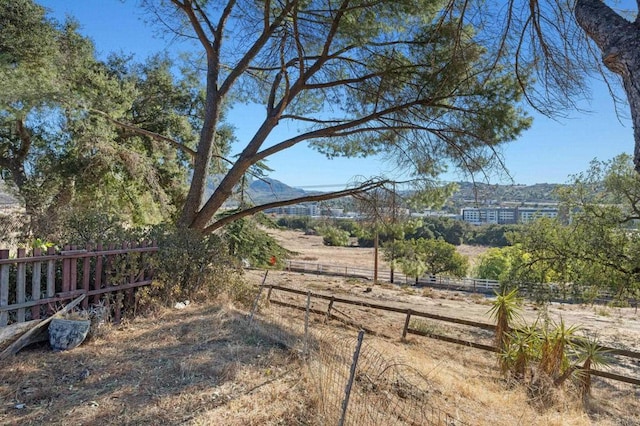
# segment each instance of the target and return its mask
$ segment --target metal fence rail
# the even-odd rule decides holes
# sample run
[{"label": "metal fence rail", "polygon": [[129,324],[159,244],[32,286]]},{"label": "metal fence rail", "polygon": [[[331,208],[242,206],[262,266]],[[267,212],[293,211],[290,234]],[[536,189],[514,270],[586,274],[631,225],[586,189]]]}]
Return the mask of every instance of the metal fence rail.
[{"label": "metal fence rail", "polygon": [[[417,284],[415,278],[409,277],[394,270],[393,274],[395,283],[402,283],[414,285],[425,285],[450,289],[461,289],[469,291],[484,292],[492,293],[500,288],[500,284],[497,280],[492,280],[476,278],[459,278],[440,275],[425,276],[418,279]],[[361,278],[369,280],[373,280],[374,276],[374,270],[366,268],[360,268],[349,266],[314,263],[292,260],[287,260],[285,266],[286,270],[305,273],[313,273],[321,275],[330,275]],[[388,269],[380,269],[378,272],[378,280],[383,281],[390,282],[391,278],[391,271]]]},{"label": "metal fence rail", "polygon": [[[520,283],[518,287],[520,294],[532,299],[568,303],[606,303],[616,299],[616,295],[593,286],[551,283]],[[409,277],[394,270],[394,283],[448,290],[478,293],[492,295],[499,291],[501,286],[500,281],[470,277],[459,278],[442,275],[432,275],[420,277],[417,281],[414,277]],[[374,273],[373,269],[331,264],[322,264],[291,260],[286,260],[285,267],[288,271],[324,275],[340,276],[370,280],[374,280]],[[381,268],[378,272],[378,282],[391,282],[391,270]],[[632,306],[637,306],[637,299],[630,299],[626,301]]]}]

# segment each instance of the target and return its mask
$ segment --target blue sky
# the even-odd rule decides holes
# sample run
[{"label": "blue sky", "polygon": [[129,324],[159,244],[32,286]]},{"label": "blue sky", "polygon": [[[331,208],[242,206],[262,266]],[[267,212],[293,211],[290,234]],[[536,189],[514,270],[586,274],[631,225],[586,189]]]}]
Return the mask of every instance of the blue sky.
[{"label": "blue sky", "polygon": [[[570,175],[587,169],[591,159],[607,160],[624,152],[632,154],[634,143],[632,126],[629,119],[616,117],[613,103],[603,84],[594,80],[592,101],[581,103],[581,108],[591,112],[585,113],[574,111],[568,113],[569,118],[555,120],[533,113],[534,121],[532,127],[514,142],[504,146],[503,150],[506,164],[515,183],[522,184],[547,183],[566,183]],[[145,22],[149,17],[137,5],[137,1],[103,0],[35,0],[40,4],[48,8],[55,19],[63,20],[67,14],[75,17],[81,24],[80,32],[93,40],[99,55],[104,57],[110,52],[132,53],[139,62],[155,52],[167,49],[173,53],[181,49],[180,45],[156,36],[156,28]],[[272,157],[266,162],[274,171],[270,176],[292,186],[303,187],[326,187],[330,185],[342,186],[357,176],[371,177],[382,175],[398,175],[392,164],[375,158],[367,159],[338,159],[330,160],[301,144]],[[235,126],[240,142],[251,134],[252,124],[258,121],[246,120],[253,115],[261,116],[264,112],[260,107],[234,108],[229,117]],[[491,183],[511,184],[508,179],[493,177]],[[451,173],[444,176],[445,180],[460,180],[461,176]],[[278,128],[279,134],[293,133],[296,129]],[[624,115],[629,116],[625,106]]]}]

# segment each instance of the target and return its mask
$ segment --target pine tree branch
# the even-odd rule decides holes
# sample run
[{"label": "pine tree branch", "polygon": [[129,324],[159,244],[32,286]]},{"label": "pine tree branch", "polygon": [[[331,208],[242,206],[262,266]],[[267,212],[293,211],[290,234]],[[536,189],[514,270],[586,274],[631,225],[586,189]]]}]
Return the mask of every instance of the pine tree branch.
[{"label": "pine tree branch", "polygon": [[315,195],[309,195],[286,200],[272,202],[253,207],[234,213],[230,214],[219,219],[210,225],[204,228],[203,233],[210,233],[232,222],[242,218],[268,209],[273,208],[296,204],[304,202],[316,202],[339,198],[352,195],[357,195],[385,185],[389,181],[385,180],[378,180],[366,182],[358,187]]}]

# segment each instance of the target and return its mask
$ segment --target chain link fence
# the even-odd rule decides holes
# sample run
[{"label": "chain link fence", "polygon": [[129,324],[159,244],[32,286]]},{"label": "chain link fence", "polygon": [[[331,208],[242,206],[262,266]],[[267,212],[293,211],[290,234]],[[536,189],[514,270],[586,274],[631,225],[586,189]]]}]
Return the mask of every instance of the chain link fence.
[{"label": "chain link fence", "polygon": [[385,425],[467,425],[463,420],[444,411],[430,401],[430,396],[434,391],[427,380],[419,371],[403,362],[396,356],[388,356],[374,347],[374,337],[348,326],[327,325],[326,309],[318,309],[309,296],[278,293],[268,294],[268,288],[262,288],[255,301],[249,322],[272,325],[272,338],[288,349],[299,353],[307,367],[318,425],[351,425],[366,426]]},{"label": "chain link fence", "polygon": [[26,215],[22,213],[9,210],[5,212],[0,209],[0,249],[8,249],[13,250],[17,247],[19,243],[23,242],[25,238],[25,234],[28,219]]}]

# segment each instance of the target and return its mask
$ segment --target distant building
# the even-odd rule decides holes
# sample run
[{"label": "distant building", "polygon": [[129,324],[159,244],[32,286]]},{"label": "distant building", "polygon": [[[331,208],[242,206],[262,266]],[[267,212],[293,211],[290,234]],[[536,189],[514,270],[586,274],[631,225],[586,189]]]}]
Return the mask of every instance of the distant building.
[{"label": "distant building", "polygon": [[507,224],[526,223],[539,217],[546,217],[555,218],[558,214],[558,210],[554,208],[518,207],[483,207],[481,208],[464,208],[461,212],[462,220],[469,223],[476,224]]},{"label": "distant building", "polygon": [[301,216],[314,216],[318,215],[318,207],[316,203],[310,203],[308,204],[297,204],[279,207],[269,209],[265,210],[265,213],[270,214],[282,215]]},{"label": "distant building", "polygon": [[531,221],[541,217],[556,218],[558,215],[558,210],[554,208],[542,208],[522,207],[518,208],[518,218],[520,223],[527,223]]}]

